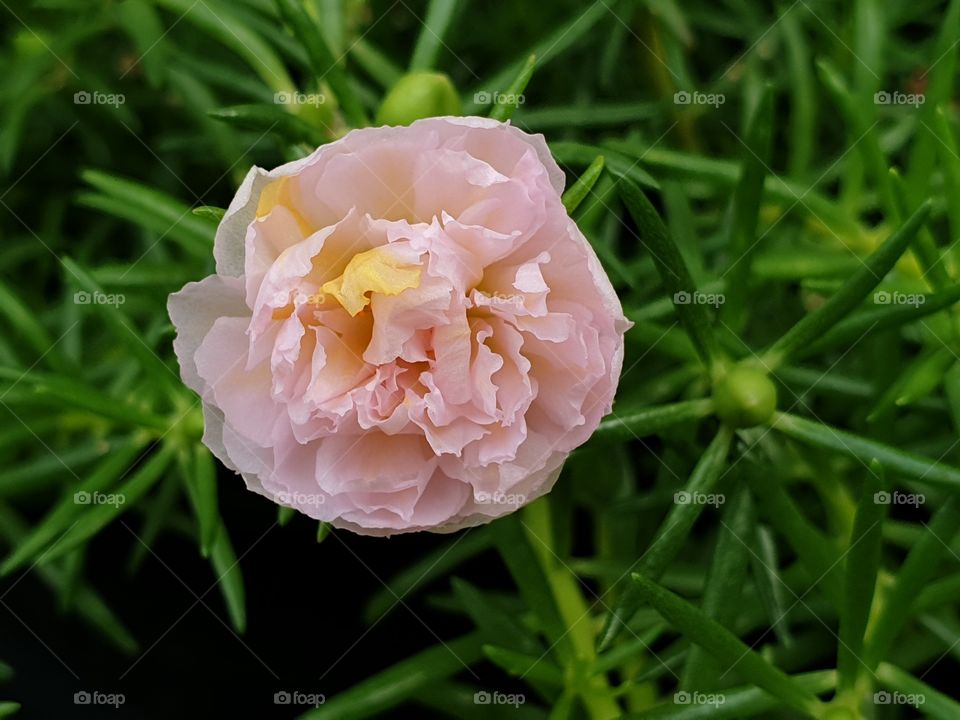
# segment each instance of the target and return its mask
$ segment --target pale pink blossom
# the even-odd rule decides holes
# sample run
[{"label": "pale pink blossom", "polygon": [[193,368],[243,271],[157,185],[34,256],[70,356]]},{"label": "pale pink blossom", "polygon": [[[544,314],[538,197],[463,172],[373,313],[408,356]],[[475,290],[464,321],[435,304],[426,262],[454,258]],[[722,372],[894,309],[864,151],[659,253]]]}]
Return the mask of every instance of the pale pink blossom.
[{"label": "pale pink blossom", "polygon": [[486,522],[550,491],[569,452],[587,440],[612,405],[623,357],[623,335],[629,324],[595,254],[560,202],[564,178],[541,136],[481,117],[445,117],[418,121],[411,126],[362,129],[270,172],[254,167],[244,180],[215,234],[216,273],[170,296],[169,311],[178,334],[174,343],[184,382],[201,396],[205,421],[204,442],[226,466],[241,474],[249,489],[320,520],[363,534],[384,535],[420,530],[449,531]]}]

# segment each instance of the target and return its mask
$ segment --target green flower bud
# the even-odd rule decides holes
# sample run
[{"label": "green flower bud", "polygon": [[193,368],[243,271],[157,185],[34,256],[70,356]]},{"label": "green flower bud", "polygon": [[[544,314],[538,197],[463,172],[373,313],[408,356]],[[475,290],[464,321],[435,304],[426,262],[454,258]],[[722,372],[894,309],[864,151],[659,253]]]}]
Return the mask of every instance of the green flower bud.
[{"label": "green flower bud", "polygon": [[445,74],[421,71],[407,74],[398,81],[389,92],[378,110],[376,121],[378,125],[408,125],[418,119],[430,117],[460,114],[462,110],[459,96],[451,81]]},{"label": "green flower bud", "polygon": [[754,367],[741,365],[733,368],[718,382],[714,389],[713,396],[716,413],[722,421],[735,428],[751,427],[768,421],[776,409],[777,395],[775,386],[765,373]]}]

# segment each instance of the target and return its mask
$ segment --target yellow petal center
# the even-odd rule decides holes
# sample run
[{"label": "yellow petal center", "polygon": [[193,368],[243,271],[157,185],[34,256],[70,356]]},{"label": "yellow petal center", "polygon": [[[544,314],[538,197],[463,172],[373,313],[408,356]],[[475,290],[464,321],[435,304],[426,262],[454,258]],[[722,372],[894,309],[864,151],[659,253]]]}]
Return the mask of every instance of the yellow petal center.
[{"label": "yellow petal center", "polygon": [[276,206],[283,206],[289,211],[305,236],[311,234],[311,226],[295,208],[291,191],[289,177],[281,177],[265,185],[259,197],[256,213],[257,219],[264,219]]},{"label": "yellow petal center", "polygon": [[351,316],[355,316],[364,309],[370,300],[366,293],[373,292],[396,296],[405,290],[418,287],[420,280],[420,270],[419,266],[406,263],[398,259],[388,246],[381,246],[356,255],[350,260],[341,276],[324,284],[321,290],[335,297]]}]

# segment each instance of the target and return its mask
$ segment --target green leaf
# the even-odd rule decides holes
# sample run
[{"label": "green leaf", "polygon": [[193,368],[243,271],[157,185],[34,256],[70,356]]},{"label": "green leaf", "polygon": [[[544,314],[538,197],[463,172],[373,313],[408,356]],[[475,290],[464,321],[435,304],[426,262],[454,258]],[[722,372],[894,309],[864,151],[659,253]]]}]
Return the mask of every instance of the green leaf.
[{"label": "green leaf", "polygon": [[212,251],[216,224],[207,219],[193,215],[189,206],[162,192],[137,182],[96,170],[85,170],[80,174],[83,180],[98,190],[101,194],[87,193],[78,196],[80,203],[99,209],[140,226],[150,229],[161,237],[169,237],[192,255],[199,258],[208,258]]},{"label": "green leaf", "polygon": [[[650,577],[659,578],[682,548],[694,523],[705,507],[704,503],[675,501],[656,533],[649,547],[636,564],[639,571]],[[719,431],[698,462],[683,490],[690,497],[713,494],[722,473],[730,447],[732,432],[722,425]],[[613,611],[608,615],[601,633],[598,648],[601,652],[607,649],[641,606],[642,598],[633,585],[628,585]]]},{"label": "green leaf", "polygon": [[297,512],[295,508],[284,506],[278,506],[277,511],[277,524],[282,527],[286,526],[297,514]]},{"label": "green leaf", "polygon": [[57,539],[76,524],[89,505],[82,501],[91,499],[94,494],[104,494],[115,483],[137,458],[147,443],[141,439],[115,447],[79,486],[69,488],[66,495],[33,527],[29,534],[18,543],[15,549],[0,567],[0,575],[7,576],[35,559],[38,554]]},{"label": "green leaf", "polygon": [[920,109],[920,120],[926,127],[927,132],[918,132],[910,153],[908,180],[911,201],[918,202],[929,196],[928,190],[931,178],[934,174],[937,140],[930,129],[937,106],[948,103],[953,96],[957,71],[960,42],[960,0],[951,0],[949,6],[941,12],[938,23],[939,31],[930,53],[933,62],[924,77],[926,84],[924,91],[925,102]]},{"label": "green leaf", "polygon": [[[723,515],[701,603],[701,611],[722,626],[729,628],[734,626],[739,614],[750,549],[744,538],[749,538],[755,520],[752,498],[747,490],[741,487],[734,495]],[[705,691],[715,688],[721,671],[715,660],[700,647],[696,646],[691,649],[682,673],[680,684],[681,689]]]},{"label": "green leaf", "polygon": [[50,336],[36,318],[36,314],[29,309],[5,283],[0,282],[0,316],[5,317],[12,327],[15,333],[30,345],[37,356],[41,358],[55,370],[65,371],[66,365]]},{"label": "green leaf", "polygon": [[[934,117],[933,129],[940,143],[937,149],[940,157],[940,166],[943,172],[946,198],[946,210],[949,221],[950,238],[960,238],[960,156],[958,150],[956,138],[950,124],[945,105],[938,105]],[[953,250],[955,259],[958,251],[954,244]]]},{"label": "green leaf", "polygon": [[135,505],[153,486],[162,476],[173,458],[173,446],[168,444],[162,446],[124,482],[108,495],[116,496],[117,502],[91,505],[89,509],[78,518],[49,550],[39,558],[38,563],[46,564],[64,556],[71,551],[87,542],[125,511]]},{"label": "green leaf", "polygon": [[21,705],[19,703],[6,701],[8,702],[0,702],[0,718],[4,718],[11,717],[17,713],[21,709]]},{"label": "green leaf", "polygon": [[362,36],[353,41],[349,50],[350,57],[384,89],[392,88],[403,75],[404,71],[380,50],[370,42],[368,37]]},{"label": "green leaf", "polygon": [[[43,454],[14,466],[0,469],[0,497],[6,498],[36,493],[51,485],[61,486],[77,475],[80,468],[93,460],[100,458],[112,448],[112,443],[100,441],[82,445],[64,450],[57,450],[51,454]],[[32,432],[29,437],[33,439]]]},{"label": "green leaf", "polygon": [[868,422],[875,422],[884,416],[891,408],[908,406],[925,397],[940,385],[948,368],[957,358],[948,347],[941,347],[925,350],[904,369],[874,405],[867,417]]},{"label": "green leaf", "polygon": [[850,344],[861,339],[869,333],[876,333],[882,330],[906,325],[939,311],[954,306],[960,299],[960,283],[947,289],[931,294],[918,294],[918,301],[914,304],[883,305],[877,308],[854,314],[840,321],[832,328],[809,344],[797,350],[793,356],[794,361],[818,354],[833,348]]},{"label": "green leaf", "polygon": [[615,411],[601,422],[594,434],[594,438],[627,440],[646,437],[683,423],[692,422],[709,416],[713,411],[713,403],[710,398],[685,401],[665,405],[635,409],[617,407]]},{"label": "green leaf", "polygon": [[[144,341],[141,333],[125,317],[119,307],[101,303],[92,303],[91,307],[112,331],[118,341],[125,345],[139,361],[144,371],[165,387],[179,395],[183,392],[179,377],[167,365]],[[102,290],[85,269],[69,258],[62,258],[61,263],[73,279],[78,283],[82,290],[90,294],[98,293],[102,294]]]},{"label": "green leaf", "polygon": [[[214,109],[207,112],[209,116],[231,126],[260,133],[264,135],[271,132],[290,142],[301,143],[314,147],[327,143],[332,139],[329,133],[315,126],[277,105],[255,104],[245,104]],[[196,215],[211,217],[219,222],[222,217],[222,210],[219,217],[197,212],[201,208],[195,208],[192,212]]]},{"label": "green leaf", "polygon": [[773,90],[766,85],[747,131],[742,154],[743,160],[741,175],[732,198],[732,218],[730,241],[729,267],[725,276],[727,290],[723,311],[729,325],[737,332],[746,325],[747,298],[751,273],[752,259],[760,242],[757,233],[765,179],[768,173],[772,142],[773,112]]},{"label": "green leaf", "polygon": [[449,572],[467,560],[490,548],[493,542],[489,527],[464,530],[455,539],[436,548],[389,580],[386,585],[371,596],[364,609],[363,616],[366,623],[371,624],[388,612],[396,603],[398,597],[403,598]]},{"label": "green leaf", "polygon": [[529,654],[535,653],[539,655],[542,649],[526,628],[514,617],[498,605],[495,598],[490,597],[465,580],[453,578],[451,583],[456,597],[485,639],[502,647]]},{"label": "green leaf", "polygon": [[525,108],[518,111],[518,120],[523,127],[538,130],[567,129],[573,127],[594,127],[617,126],[649,120],[658,116],[662,109],[662,104],[648,101],[617,103],[590,103],[588,107],[566,106]]},{"label": "green leaf", "polygon": [[855,687],[859,676],[863,673],[860,657],[862,652],[864,635],[870,615],[881,561],[882,531],[888,505],[877,501],[877,494],[885,491],[885,486],[882,465],[874,460],[865,478],[844,563],[844,588],[839,625],[838,657],[839,691],[851,690]]},{"label": "green leaf", "polygon": [[192,456],[185,465],[184,482],[195,514],[198,522],[201,552],[204,557],[208,557],[214,548],[222,522],[218,506],[216,467],[210,452],[202,445],[198,444],[193,447]]},{"label": "green leaf", "polygon": [[522,102],[522,95],[533,74],[536,64],[536,56],[532,54],[520,70],[516,78],[510,83],[505,92],[497,94],[495,103],[490,113],[490,118],[501,122],[509,120]]},{"label": "green leaf", "polygon": [[432,647],[400,662],[345,691],[339,692],[323,705],[302,715],[300,720],[358,720],[362,718],[381,716],[386,711],[404,702],[425,688],[461,672],[468,666],[482,659],[481,643],[478,635],[471,634]]},{"label": "green leaf", "polygon": [[513,514],[499,519],[493,527],[496,544],[501,556],[518,588],[526,606],[536,613],[541,629],[551,645],[556,645],[556,651],[564,657],[570,657],[572,653],[572,642],[551,589],[551,584],[517,515]]},{"label": "green leaf", "polygon": [[622,199],[638,227],[640,242],[652,257],[667,295],[673,298],[678,315],[702,359],[709,366],[719,360],[720,351],[711,326],[712,322],[704,304],[697,302],[683,302],[683,298],[690,298],[698,289],[677,247],[669,237],[666,229],[656,210],[638,186],[627,178],[620,178],[618,185]]},{"label": "green leaf", "polygon": [[633,573],[632,578],[642,599],[649,603],[668,621],[693,642],[707,650],[724,668],[724,674],[735,668],[739,675],[778,698],[784,703],[810,716],[819,717],[823,705],[812,692],[771,664],[729,631],[694,606],[639,573]]},{"label": "green leaf", "polygon": [[920,483],[942,488],[955,492],[960,490],[960,469],[916,454],[912,453],[821,423],[813,422],[800,417],[784,413],[776,413],[772,424],[776,429],[797,440],[837,452],[859,460],[866,465],[875,458],[890,472],[906,476]]},{"label": "green leaf", "polygon": [[762,361],[765,366],[775,368],[791,357],[798,350],[821,335],[852,311],[879,283],[891,269],[928,218],[932,205],[931,201],[925,201],[908,220],[865,260],[864,265],[832,296],[816,311],[805,316],[767,350],[763,353]]},{"label": "green leaf", "polygon": [[225,526],[221,522],[215,542],[212,547],[211,556],[211,563],[217,578],[221,593],[224,599],[232,626],[237,633],[244,634],[247,622],[244,587],[242,573],[240,566]]},{"label": "green leaf", "polygon": [[587,167],[595,161],[597,156],[602,155],[605,160],[605,168],[616,177],[626,177],[644,187],[655,189],[659,187],[657,181],[649,174],[639,166],[637,162],[621,153],[596,146],[580,143],[563,141],[550,143],[549,147],[556,160],[560,165],[581,166]]},{"label": "green leaf", "polygon": [[605,162],[604,157],[601,155],[596,157],[573,185],[566,189],[562,197],[562,201],[568,215],[572,216],[577,208],[592,190],[603,171]]},{"label": "green leaf", "polygon": [[411,71],[432,70],[436,65],[437,58],[444,43],[448,30],[457,8],[457,0],[430,0],[427,10],[411,59],[409,69]]},{"label": "green leaf", "polygon": [[807,520],[783,487],[782,482],[773,468],[766,464],[761,465],[749,459],[741,460],[749,486],[762,504],[768,521],[785,537],[805,568],[811,581],[819,585],[835,607],[840,607],[842,595],[840,555],[827,538]]},{"label": "green leaf", "polygon": [[329,535],[333,531],[333,527],[330,523],[321,521],[318,525],[317,530],[316,539],[317,543],[322,543]]},{"label": "green leaf", "polygon": [[195,216],[211,220],[219,224],[226,212],[226,209],[218,207],[217,206],[202,206],[194,207],[191,211]]},{"label": "green leaf", "polygon": [[[688,693],[687,697],[674,695],[674,702],[661,704],[647,710],[625,715],[623,720],[741,720],[745,718],[757,716],[773,718],[782,707],[781,700],[759,687],[745,687],[724,689],[722,693],[723,704],[693,703],[680,704],[679,700],[693,699]],[[803,689],[815,694],[825,693],[833,689],[836,683],[836,674],[834,670],[807,673],[793,676],[792,680]]]},{"label": "green leaf", "polygon": [[127,0],[116,7],[116,14],[119,22],[134,41],[136,48],[138,65],[142,65],[151,88],[159,88],[163,80],[168,60],[168,46],[161,44],[165,34],[157,9],[144,0]]},{"label": "green leaf", "polygon": [[564,675],[562,670],[539,653],[532,655],[521,653],[506,648],[489,645],[483,645],[483,652],[486,658],[512,676],[562,689],[564,685]]},{"label": "green leaf", "polygon": [[868,628],[865,656],[868,666],[874,667],[886,658],[898,634],[908,621],[911,615],[910,610],[918,589],[923,587],[936,571],[939,564],[950,550],[949,545],[960,529],[960,496],[952,494],[936,512],[921,538],[911,549],[895,577],[893,585],[880,598],[878,615]]},{"label": "green leaf", "polygon": [[14,669],[8,664],[0,660],[0,683],[5,683],[10,681],[14,676]]},{"label": "green leaf", "polygon": [[162,417],[141,409],[124,399],[114,398],[84,382],[67,377],[31,371],[27,375],[16,369],[0,367],[0,378],[28,386],[36,393],[37,399],[46,402],[51,402],[58,407],[72,407],[84,410],[117,422],[122,426],[127,424],[164,432],[170,428],[170,422]]},{"label": "green leaf", "polygon": [[[522,57],[492,77],[484,81],[469,94],[470,99],[475,97],[476,93],[490,92],[494,89],[505,87],[519,74],[521,69],[531,55],[536,55],[541,65],[545,65],[574,45],[600,21],[609,18],[619,4],[619,0],[595,0],[586,10],[559,26],[523,53]],[[479,104],[475,102],[465,108],[468,114],[475,114]]]},{"label": "green leaf", "polygon": [[834,65],[826,59],[822,58],[817,61],[817,69],[821,79],[848,127],[848,141],[851,147],[855,146],[860,153],[866,166],[868,174],[877,184],[884,211],[893,222],[899,223],[901,219],[901,209],[895,195],[888,171],[889,165],[882,151],[876,130],[876,124],[870,112],[864,112],[863,99],[852,94]]},{"label": "green leaf", "polygon": [[[128,655],[135,653],[138,649],[138,643],[111,609],[95,591],[85,583],[81,582],[76,588],[72,610],[79,617],[100,633],[121,652]],[[24,540],[28,533],[28,525],[6,506],[0,502],[0,537],[10,545],[16,545]],[[29,572],[35,572],[46,585],[59,595],[66,591],[69,579],[60,565],[39,565]]]},{"label": "green leaf", "polygon": [[254,69],[268,87],[275,92],[290,92],[296,88],[288,73],[283,62],[264,39],[231,11],[232,6],[217,0],[204,0],[198,3],[193,0],[156,0],[158,5],[171,11],[175,18],[184,19],[202,29],[235,53]]},{"label": "green leaf", "polygon": [[947,371],[944,376],[944,389],[947,400],[954,431],[960,436],[960,361],[956,361]]},{"label": "green leaf", "polygon": [[[646,168],[657,171],[657,177],[664,179],[673,178],[689,183],[697,181],[713,185],[716,193],[725,196],[736,184],[739,178],[739,167],[737,163],[696,154],[678,151],[632,140],[610,140],[603,143],[603,150],[596,150],[608,155],[606,147],[616,151],[629,162],[639,162]],[[812,187],[777,176],[768,176],[764,184],[765,196],[791,206],[799,205],[820,222],[828,226],[833,232],[858,239],[862,233],[857,221],[852,218],[836,203]]]},{"label": "green leaf", "polygon": [[794,642],[787,619],[789,608],[785,592],[789,588],[781,577],[780,565],[773,533],[767,526],[758,524],[755,530],[755,551],[751,554],[752,576],[770,627],[774,630],[782,645],[790,648]]},{"label": "green leaf", "polygon": [[318,82],[322,79],[328,82],[342,109],[347,120],[355,127],[362,127],[368,124],[369,120],[344,71],[330,50],[325,39],[314,21],[307,13],[303,6],[294,0],[276,0],[280,15],[291,28],[306,52],[312,72]]},{"label": "green leaf", "polygon": [[960,703],[948,696],[936,690],[904,670],[894,665],[882,662],[877,669],[877,676],[882,684],[886,687],[907,695],[922,696],[923,701],[918,709],[927,717],[937,720],[954,720],[960,716]]}]

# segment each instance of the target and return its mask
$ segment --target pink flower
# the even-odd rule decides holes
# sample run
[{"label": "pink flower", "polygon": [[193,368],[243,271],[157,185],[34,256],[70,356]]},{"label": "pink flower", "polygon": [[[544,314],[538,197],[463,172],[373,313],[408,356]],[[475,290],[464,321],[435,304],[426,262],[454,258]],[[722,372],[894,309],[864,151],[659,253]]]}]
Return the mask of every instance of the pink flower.
[{"label": "pink flower", "polygon": [[594,253],[559,201],[565,178],[539,135],[531,136],[510,125],[472,116],[421,120],[408,127],[359,129],[303,158],[270,171],[252,168],[220,224],[215,242],[216,273],[170,296],[169,312],[179,335],[174,343],[184,382],[201,395],[205,420],[204,442],[225,465],[242,475],[249,489],[320,520],[363,534],[384,535],[420,530],[449,531],[486,522],[550,491],[569,452],[587,440],[612,405],[623,357],[623,334],[630,325]]}]

